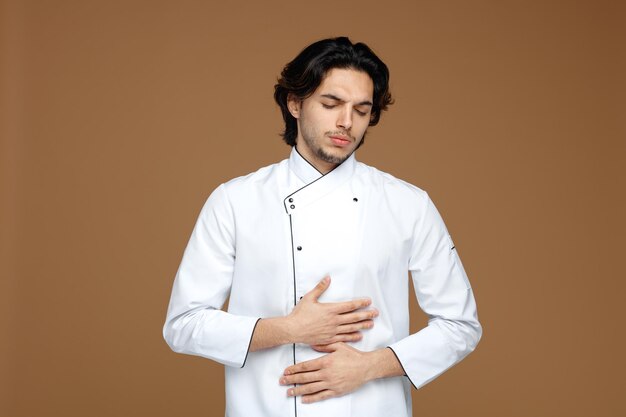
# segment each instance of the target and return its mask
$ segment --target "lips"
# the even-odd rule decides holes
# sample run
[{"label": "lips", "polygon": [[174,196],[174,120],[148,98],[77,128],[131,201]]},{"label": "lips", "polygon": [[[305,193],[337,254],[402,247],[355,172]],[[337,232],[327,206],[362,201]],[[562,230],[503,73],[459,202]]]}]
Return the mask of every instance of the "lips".
[{"label": "lips", "polygon": [[344,147],[349,145],[351,144],[351,140],[347,136],[341,135],[333,135],[329,136],[333,144],[340,147]]}]

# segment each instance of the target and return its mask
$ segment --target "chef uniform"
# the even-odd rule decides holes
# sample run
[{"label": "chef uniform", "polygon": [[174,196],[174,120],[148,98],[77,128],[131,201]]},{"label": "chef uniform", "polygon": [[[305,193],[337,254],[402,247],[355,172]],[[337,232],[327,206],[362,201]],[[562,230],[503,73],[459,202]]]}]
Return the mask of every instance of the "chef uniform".
[{"label": "chef uniform", "polygon": [[[411,415],[410,386],[421,387],[459,361],[474,349],[481,335],[473,294],[457,252],[441,218],[425,191],[357,161],[354,155],[323,176],[294,149],[288,159],[221,185],[210,195],[199,216],[175,279],[163,335],[173,351],[205,357],[226,365],[226,417],[307,417],[311,416],[402,417]],[[288,315],[296,303],[326,275],[331,275],[331,285],[321,297],[319,302],[338,302],[368,296],[379,313],[372,329],[362,331],[363,339],[350,345],[365,352],[390,347],[407,375],[368,382],[350,394],[309,404],[286,395],[287,387],[279,385],[279,378],[288,366],[324,355],[303,344],[285,345],[249,353],[253,331],[258,319]],[[420,307],[429,316],[428,326],[409,336],[409,270]],[[220,310],[229,296],[228,312]]]}]

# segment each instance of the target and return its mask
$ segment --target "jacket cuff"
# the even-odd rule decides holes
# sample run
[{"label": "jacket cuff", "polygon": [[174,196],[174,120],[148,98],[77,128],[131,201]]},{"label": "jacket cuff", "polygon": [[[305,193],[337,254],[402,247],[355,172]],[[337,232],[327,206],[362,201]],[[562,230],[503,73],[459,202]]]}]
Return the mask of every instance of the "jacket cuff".
[{"label": "jacket cuff", "polygon": [[256,327],[261,319],[262,318],[258,318],[254,324],[254,326],[250,335],[250,338],[247,351],[242,365],[241,366],[242,369],[244,367],[249,353],[250,353],[250,349],[252,341]]},{"label": "jacket cuff", "polygon": [[387,346],[388,349],[393,353],[401,367],[404,373],[404,375],[409,381],[414,388],[417,389],[417,388],[413,382],[408,375],[404,366],[402,362],[394,350],[391,346]]},{"label": "jacket cuff", "polygon": [[448,345],[445,338],[436,326],[428,326],[417,333],[411,335],[389,346],[390,349],[394,352],[412,385],[418,389],[434,379],[454,364],[457,360],[456,356]]}]

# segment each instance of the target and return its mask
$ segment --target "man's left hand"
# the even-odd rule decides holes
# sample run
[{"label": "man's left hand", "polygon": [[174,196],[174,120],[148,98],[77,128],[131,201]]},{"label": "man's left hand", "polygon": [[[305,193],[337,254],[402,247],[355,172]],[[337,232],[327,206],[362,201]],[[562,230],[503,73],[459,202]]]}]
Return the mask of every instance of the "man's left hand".
[{"label": "man's left hand", "polygon": [[315,350],[329,354],[316,359],[296,364],[285,369],[284,376],[280,378],[281,385],[297,385],[296,387],[288,388],[287,396],[302,396],[302,403],[310,403],[320,401],[328,398],[340,396],[353,391],[372,378],[368,375],[369,363],[367,358],[370,353],[360,351],[346,344],[340,342],[322,346],[312,346]]}]

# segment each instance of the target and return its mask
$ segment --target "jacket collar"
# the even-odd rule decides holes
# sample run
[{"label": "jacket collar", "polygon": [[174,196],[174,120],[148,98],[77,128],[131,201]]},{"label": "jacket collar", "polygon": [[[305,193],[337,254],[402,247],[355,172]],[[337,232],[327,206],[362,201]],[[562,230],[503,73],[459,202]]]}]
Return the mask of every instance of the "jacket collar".
[{"label": "jacket collar", "polygon": [[356,168],[356,161],[354,153],[347,159],[327,174],[323,174],[317,170],[314,166],[301,156],[294,146],[288,161],[289,169],[301,180],[306,184],[302,187],[292,192],[284,199],[284,205],[288,214],[291,214],[299,209],[324,196],[351,178]]},{"label": "jacket collar", "polygon": [[304,184],[309,184],[314,181],[318,179],[324,175],[319,171],[298,152],[295,146],[293,146],[289,159],[289,167]]}]

